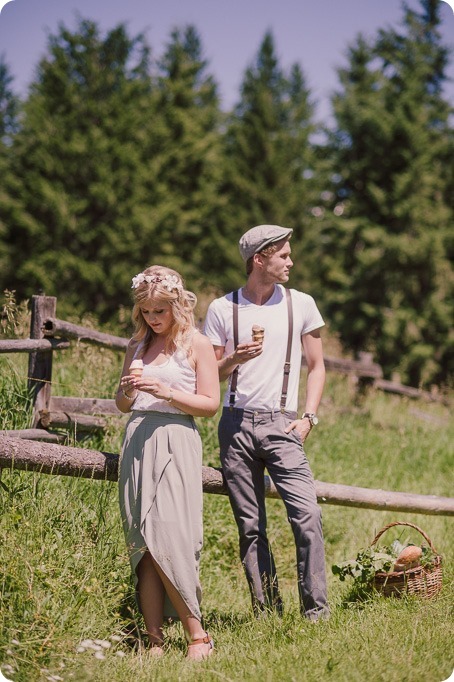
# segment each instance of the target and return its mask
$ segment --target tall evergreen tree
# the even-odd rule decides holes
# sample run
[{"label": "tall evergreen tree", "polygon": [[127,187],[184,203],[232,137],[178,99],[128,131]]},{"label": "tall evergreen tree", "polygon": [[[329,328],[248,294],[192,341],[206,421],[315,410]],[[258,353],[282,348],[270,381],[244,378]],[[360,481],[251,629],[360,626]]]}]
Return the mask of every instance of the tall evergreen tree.
[{"label": "tall evergreen tree", "polygon": [[222,265],[222,244],[218,227],[219,191],[221,172],[221,140],[219,130],[220,110],[216,84],[207,70],[200,39],[194,27],[173,30],[163,57],[158,63],[158,103],[160,136],[152,139],[149,152],[149,173],[156,181],[153,187],[152,209],[150,215],[157,237],[153,247],[153,258],[179,270],[191,280],[192,286],[197,282],[217,281]]},{"label": "tall evergreen tree", "polygon": [[338,70],[342,88],[333,99],[337,129],[332,135],[331,150],[335,159],[335,198],[330,207],[335,210],[329,221],[325,220],[321,236],[320,277],[326,289],[328,314],[346,346],[354,351],[372,349],[388,376],[396,369],[403,380],[414,385],[448,381],[452,359],[449,337],[452,314],[453,272],[447,256],[448,228],[452,215],[445,201],[446,182],[442,162],[448,140],[452,135],[449,126],[449,107],[443,98],[442,91],[448,55],[439,35],[439,3],[435,0],[421,0],[421,13],[406,8],[402,31],[384,28],[370,45],[361,36],[350,49],[348,67]]},{"label": "tall evergreen tree", "polygon": [[[16,288],[20,296],[31,295],[41,288],[48,294],[58,294],[77,311],[90,309],[107,315],[114,310],[127,287],[131,267],[142,265],[150,228],[144,154],[153,115],[150,78],[148,72],[149,50],[142,36],[130,38],[122,24],[102,37],[96,24],[82,19],[74,33],[61,25],[58,34],[49,38],[48,53],[41,61],[25,107],[21,129],[15,137],[12,150],[14,179],[9,181],[7,189],[8,198],[0,208],[0,217],[6,225],[7,235],[14,247],[8,270],[2,274],[2,285]],[[125,269],[125,260],[131,265]]]},{"label": "tall evergreen tree", "polygon": [[11,257],[11,245],[8,238],[9,236],[6,223],[1,216],[1,207],[8,202],[8,197],[6,193],[6,189],[10,172],[12,135],[18,130],[19,104],[19,98],[13,93],[12,84],[13,79],[11,75],[7,64],[4,58],[0,56],[0,176],[1,180],[0,185],[0,272],[5,272],[8,268]]},{"label": "tall evergreen tree", "polygon": [[18,130],[19,103],[19,99],[14,93],[12,86],[13,78],[6,62],[4,56],[0,56],[0,143],[4,145],[8,144],[11,140],[11,136]]},{"label": "tall evergreen tree", "polygon": [[[276,54],[272,34],[268,32],[264,37],[254,63],[246,70],[241,90],[241,99],[230,122],[226,137],[226,152],[228,161],[226,194],[229,198],[230,222],[234,227],[237,238],[248,228],[261,223],[277,223],[291,227],[295,230],[292,244],[294,252],[302,253],[313,222],[310,209],[318,192],[317,180],[314,168],[316,160],[309,136],[316,131],[313,121],[313,106],[301,67],[295,63],[287,74],[281,69]],[[304,264],[295,267],[294,281],[304,279]]]}]

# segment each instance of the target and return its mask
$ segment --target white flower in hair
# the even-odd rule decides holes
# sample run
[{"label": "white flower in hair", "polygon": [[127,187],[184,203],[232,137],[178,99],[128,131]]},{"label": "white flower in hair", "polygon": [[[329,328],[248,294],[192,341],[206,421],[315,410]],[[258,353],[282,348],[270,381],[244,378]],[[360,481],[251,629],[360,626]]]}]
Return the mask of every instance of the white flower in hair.
[{"label": "white flower in hair", "polygon": [[139,285],[145,281],[145,277],[143,273],[139,273],[139,274],[132,278],[132,283],[131,288],[132,288],[136,289]]},{"label": "white flower in hair", "polygon": [[132,278],[132,283],[131,288],[135,289],[143,283],[159,283],[170,293],[175,289],[179,292],[183,292],[183,286],[177,275],[166,274],[165,276],[155,275],[145,275],[141,273]]},{"label": "white flower in hair", "polygon": [[166,275],[162,281],[163,286],[167,289],[168,292],[172,292],[172,290],[177,289],[177,291],[182,291],[183,289],[182,285],[177,276],[173,275]]}]

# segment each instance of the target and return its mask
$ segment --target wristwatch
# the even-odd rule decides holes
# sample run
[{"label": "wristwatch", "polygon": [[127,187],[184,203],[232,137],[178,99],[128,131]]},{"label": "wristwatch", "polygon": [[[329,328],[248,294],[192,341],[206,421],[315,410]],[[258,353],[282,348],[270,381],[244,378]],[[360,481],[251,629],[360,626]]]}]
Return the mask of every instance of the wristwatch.
[{"label": "wristwatch", "polygon": [[318,424],[319,422],[319,420],[315,413],[305,412],[302,416],[301,418],[308,418],[312,427]]}]

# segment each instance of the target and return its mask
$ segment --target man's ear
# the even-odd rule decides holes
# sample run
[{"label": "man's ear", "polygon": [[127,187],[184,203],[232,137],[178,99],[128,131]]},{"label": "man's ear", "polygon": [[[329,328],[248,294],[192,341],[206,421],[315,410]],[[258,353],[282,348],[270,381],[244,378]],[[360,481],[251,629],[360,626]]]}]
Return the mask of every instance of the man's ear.
[{"label": "man's ear", "polygon": [[253,263],[254,263],[256,267],[263,268],[264,262],[264,257],[261,253],[257,253],[253,255]]}]

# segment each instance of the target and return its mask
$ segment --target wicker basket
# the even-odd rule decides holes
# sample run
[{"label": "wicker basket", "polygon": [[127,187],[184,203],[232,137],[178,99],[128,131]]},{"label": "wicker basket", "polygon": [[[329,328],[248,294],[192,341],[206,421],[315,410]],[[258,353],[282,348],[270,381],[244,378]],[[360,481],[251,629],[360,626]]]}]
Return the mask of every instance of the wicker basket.
[{"label": "wicker basket", "polygon": [[435,555],[432,565],[428,567],[419,566],[404,571],[382,572],[377,572],[373,581],[374,587],[385,596],[392,596],[399,597],[404,594],[415,595],[424,598],[429,599],[435,596],[440,592],[442,585],[442,557],[438,555],[429,537],[420,528],[413,524],[408,522],[393,522],[382,528],[371,543],[371,548],[375,545],[379,539],[388,529],[399,525],[412,527],[418,531],[428,543]]}]

